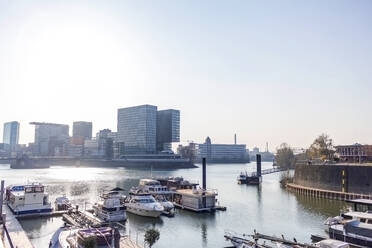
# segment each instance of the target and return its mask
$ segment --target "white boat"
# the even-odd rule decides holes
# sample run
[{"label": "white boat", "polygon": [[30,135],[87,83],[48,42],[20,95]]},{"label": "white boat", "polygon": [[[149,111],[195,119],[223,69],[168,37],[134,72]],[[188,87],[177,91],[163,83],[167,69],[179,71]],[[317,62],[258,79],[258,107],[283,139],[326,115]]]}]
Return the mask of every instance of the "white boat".
[{"label": "white boat", "polygon": [[148,217],[155,217],[155,218],[160,216],[164,210],[164,207],[158,202],[155,199],[151,194],[142,192],[139,190],[134,190],[136,191],[131,191],[128,198],[126,199],[125,204],[126,207],[128,212],[138,215]]},{"label": "white boat", "polygon": [[45,191],[45,186],[40,183],[33,183],[26,185],[8,186],[6,189],[6,197],[7,203],[12,212],[17,216],[40,215],[49,215],[52,211],[52,207],[48,195]]},{"label": "white boat", "polygon": [[55,211],[59,211],[66,210],[70,209],[72,206],[70,200],[64,195],[65,196],[58,197],[55,199],[54,206]]},{"label": "white boat", "polygon": [[110,191],[110,192],[102,194],[101,196],[101,200],[94,204],[93,206],[94,214],[100,219],[107,222],[113,222],[124,221],[127,219],[126,212],[126,208],[123,201],[124,197],[120,192],[116,191]]},{"label": "white boat", "polygon": [[155,200],[161,204],[164,208],[165,213],[173,215],[175,206],[174,205],[171,201],[172,195],[174,192],[169,190],[167,186],[162,186],[158,180],[150,179],[140,179],[139,185],[138,188],[133,188],[132,191],[139,190],[142,192],[151,194],[155,199]]},{"label": "white boat", "polygon": [[161,184],[158,180],[150,179],[140,179],[138,189],[143,190],[141,191],[146,192],[152,194],[153,196],[158,195],[168,195],[172,194],[172,191],[169,191],[168,187],[166,186],[161,185]]}]

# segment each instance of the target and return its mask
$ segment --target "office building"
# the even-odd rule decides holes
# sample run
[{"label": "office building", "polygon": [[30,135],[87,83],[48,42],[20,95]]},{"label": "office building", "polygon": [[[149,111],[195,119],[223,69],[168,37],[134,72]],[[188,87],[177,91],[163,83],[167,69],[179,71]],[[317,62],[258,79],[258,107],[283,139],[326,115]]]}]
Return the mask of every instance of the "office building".
[{"label": "office building", "polygon": [[242,144],[212,144],[211,140],[208,136],[203,144],[198,144],[197,149],[197,159],[200,160],[205,157],[209,162],[213,162],[217,163],[224,162],[248,162],[249,160],[246,155],[246,145]]},{"label": "office building", "polygon": [[336,149],[336,153],[339,157],[341,161],[355,163],[372,162],[372,145],[364,145],[357,143],[356,143],[352,145],[340,145],[335,147]]},{"label": "office building", "polygon": [[62,156],[67,155],[67,147],[69,143],[69,125],[50,123],[36,122],[32,122],[29,124],[35,125],[34,153],[34,155],[45,156]]},{"label": "office building", "polygon": [[17,146],[19,141],[19,130],[20,126],[19,122],[15,121],[11,121],[13,122],[8,122],[4,124],[3,135],[3,143],[9,145],[7,148],[9,149],[8,152],[12,152],[16,151]]},{"label": "office building", "polygon": [[152,105],[142,105],[138,106],[118,109],[117,140],[120,146],[120,153],[125,154],[151,154],[156,152],[156,129],[157,107]]},{"label": "office building", "polygon": [[157,111],[156,136],[157,150],[158,152],[163,151],[171,150],[171,143],[180,141],[180,110],[169,109]]},{"label": "office building", "polygon": [[84,140],[93,138],[92,137],[92,122],[78,121],[77,122],[73,122],[73,136],[72,143],[76,145],[82,145],[84,144]]}]

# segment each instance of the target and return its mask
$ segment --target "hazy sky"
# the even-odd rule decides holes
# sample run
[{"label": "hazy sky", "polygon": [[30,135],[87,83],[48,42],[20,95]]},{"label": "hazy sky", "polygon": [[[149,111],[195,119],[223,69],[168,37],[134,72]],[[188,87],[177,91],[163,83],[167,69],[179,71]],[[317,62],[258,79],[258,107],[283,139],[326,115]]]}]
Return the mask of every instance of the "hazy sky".
[{"label": "hazy sky", "polygon": [[26,1],[0,0],[0,123],[15,120],[21,121],[20,141],[24,143],[33,141],[34,131],[29,121],[40,121],[70,124],[75,120],[93,121],[94,132],[100,129],[109,128],[116,131],[117,108],[143,104],[157,105],[160,109],[171,108],[181,109],[181,140],[203,141],[208,134],[213,142],[232,143],[234,133],[238,133],[238,143],[246,143],[250,149],[256,145],[262,148],[267,140],[272,150],[284,141],[296,147],[307,147],[317,135],[326,132],[338,143],[372,143],[372,1],[349,0],[289,1],[180,1],[118,1]]}]

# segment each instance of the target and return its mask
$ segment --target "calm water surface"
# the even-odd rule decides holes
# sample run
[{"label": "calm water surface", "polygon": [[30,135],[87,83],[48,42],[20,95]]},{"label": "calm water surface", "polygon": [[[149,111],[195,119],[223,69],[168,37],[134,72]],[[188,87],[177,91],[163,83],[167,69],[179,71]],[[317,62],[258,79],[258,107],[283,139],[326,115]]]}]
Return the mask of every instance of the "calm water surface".
[{"label": "calm water surface", "polygon": [[[278,235],[282,234],[289,238],[295,237],[299,240],[309,242],[311,234],[325,234],[323,223],[327,217],[339,214],[341,208],[345,207],[344,203],[337,201],[311,198],[290,193],[280,187],[279,183],[280,173],[265,175],[261,186],[237,185],[236,180],[237,175],[243,170],[251,171],[255,170],[255,163],[249,164],[225,164],[207,165],[207,184],[208,188],[218,189],[220,205],[228,207],[226,212],[207,213],[199,214],[178,209],[175,218],[162,217],[157,220],[136,216],[129,213],[125,231],[131,235],[133,239],[143,243],[143,232],[148,228],[155,227],[160,230],[160,240],[155,244],[154,248],[162,248],[177,247],[181,248],[200,247],[210,248],[223,247],[230,245],[223,238],[224,231],[231,230],[240,233],[252,233],[254,229],[262,233]],[[101,192],[116,187],[127,189],[137,185],[140,178],[147,178],[151,176],[149,171],[120,168],[83,168],[56,166],[49,169],[27,170],[12,170],[6,165],[0,165],[0,178],[5,179],[7,185],[38,181],[47,185],[51,201],[62,194],[66,194],[74,204],[89,208],[97,199]],[[47,248],[52,235],[63,223],[61,218],[39,218],[41,219],[23,220],[21,223],[36,248]],[[186,179],[197,180],[201,183],[201,168],[167,171],[153,171],[152,176],[182,176]],[[263,163],[263,169],[272,167],[272,163]]]}]

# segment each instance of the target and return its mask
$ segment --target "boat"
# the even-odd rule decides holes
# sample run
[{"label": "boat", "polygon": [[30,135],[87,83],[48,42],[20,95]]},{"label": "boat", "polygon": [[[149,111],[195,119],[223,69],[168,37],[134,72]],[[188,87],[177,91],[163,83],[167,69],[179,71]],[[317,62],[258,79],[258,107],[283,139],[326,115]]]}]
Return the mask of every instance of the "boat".
[{"label": "boat", "polygon": [[40,183],[31,183],[33,184],[8,186],[6,189],[6,196],[7,204],[13,214],[19,217],[21,216],[44,215],[50,215],[53,209],[49,200],[49,195],[45,191],[45,186]]},{"label": "boat", "polygon": [[93,205],[93,210],[95,215],[100,219],[107,222],[117,222],[124,221],[127,219],[126,212],[126,208],[124,204],[124,196],[118,191],[113,190],[108,192],[101,195],[101,200],[97,202]]},{"label": "boat", "polygon": [[140,190],[131,190],[127,199],[126,197],[125,204],[128,212],[141,216],[150,217],[154,217],[156,218],[160,216],[164,210],[164,207],[158,202],[155,199],[150,193],[143,192]]},{"label": "boat", "polygon": [[241,172],[237,178],[238,185],[239,184],[246,184],[247,182],[248,177],[247,172],[243,173],[245,172]]},{"label": "boat", "polygon": [[[353,244],[368,247],[372,247],[372,213],[370,209],[372,205],[372,201],[364,199],[348,200],[348,202],[354,204],[354,210],[350,209],[339,216],[327,219],[324,224],[327,226],[327,231],[331,239],[334,239],[347,242]],[[364,209],[368,211],[357,211],[357,210]]]},{"label": "boat", "polygon": [[[241,234],[237,234],[233,232],[229,231],[230,232],[225,232],[224,238],[228,241],[230,241],[234,248],[240,248],[299,248],[350,248],[350,245],[348,243],[332,239],[327,239],[311,244],[303,243],[299,242],[295,239],[291,240],[288,240],[283,237],[279,238],[275,236],[271,236],[254,232],[256,233],[251,235]],[[273,246],[270,245],[271,242]]]},{"label": "boat", "polygon": [[153,179],[140,179],[138,189],[143,190],[141,191],[147,192],[153,195],[153,196],[158,195],[168,195],[172,194],[172,191],[169,190],[167,186],[163,185],[161,185],[160,181]]},{"label": "boat", "polygon": [[137,189],[143,192],[151,194],[155,199],[158,202],[164,207],[164,214],[171,216],[175,215],[174,214],[174,209],[175,207],[173,203],[171,202],[172,196],[174,192],[169,190],[167,186],[161,185],[159,181],[154,179],[141,179],[139,182],[139,187],[138,185]]},{"label": "boat", "polygon": [[96,246],[91,246],[94,247],[105,248],[114,247],[114,243],[118,238],[120,243],[120,236],[119,232],[115,230],[110,227],[90,228],[80,228],[64,226],[60,228],[55,232],[50,241],[49,246],[51,248],[80,248],[87,247],[88,242],[94,242]]},{"label": "boat", "polygon": [[69,209],[73,207],[72,206],[70,200],[64,195],[59,197],[58,197],[55,199],[54,206],[55,211],[64,211]]},{"label": "boat", "polygon": [[117,228],[106,227],[94,228],[79,228],[67,226],[65,225],[57,230],[53,235],[49,243],[49,248],[82,248],[86,247],[107,248],[143,248],[135,242],[131,240],[129,236],[120,234]]}]

